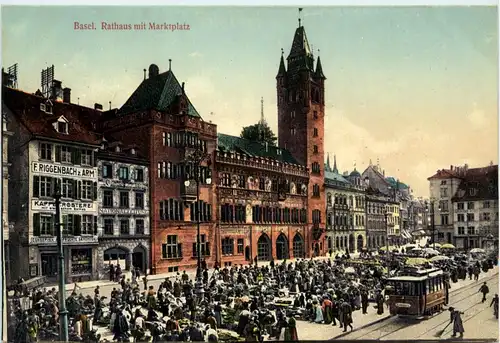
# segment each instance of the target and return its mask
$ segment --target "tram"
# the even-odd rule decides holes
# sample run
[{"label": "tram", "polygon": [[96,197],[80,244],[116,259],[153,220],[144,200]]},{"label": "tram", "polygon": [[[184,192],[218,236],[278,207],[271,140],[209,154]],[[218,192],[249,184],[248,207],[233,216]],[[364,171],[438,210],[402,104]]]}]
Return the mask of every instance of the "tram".
[{"label": "tram", "polygon": [[447,294],[448,290],[444,273],[441,269],[435,268],[425,269],[413,270],[407,273],[408,275],[393,277],[388,279],[386,291],[386,295],[388,295],[388,302],[390,314],[393,315],[405,316],[417,318],[423,318],[438,312],[442,311],[447,301]]}]

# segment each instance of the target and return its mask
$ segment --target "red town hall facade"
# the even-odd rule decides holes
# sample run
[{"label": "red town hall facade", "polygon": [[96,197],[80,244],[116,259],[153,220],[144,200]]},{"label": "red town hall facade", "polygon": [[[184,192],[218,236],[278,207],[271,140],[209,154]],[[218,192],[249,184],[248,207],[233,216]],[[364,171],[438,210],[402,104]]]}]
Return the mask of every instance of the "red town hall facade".
[{"label": "red town hall facade", "polygon": [[[324,77],[319,57],[315,66],[304,28],[300,26],[296,29],[286,67],[282,55],[277,76],[278,120],[279,147],[268,146],[236,137],[217,133],[217,126],[204,121],[186,95],[184,85],[179,84],[171,69],[161,74],[157,65],[150,65],[148,76],[120,109],[103,114],[101,131],[127,144],[134,143],[150,161],[151,199],[151,273],[160,273],[196,267],[196,232],[197,226],[194,202],[197,190],[192,186],[185,186],[183,160],[195,149],[200,149],[212,157],[205,167],[200,186],[201,253],[208,265],[221,265],[244,264],[254,260],[264,260],[308,257],[324,252],[325,203],[324,194]],[[209,185],[204,182],[210,174],[212,181]]]},{"label": "red town hall facade", "polygon": [[[255,260],[302,258],[324,253],[325,203],[324,186],[324,77],[319,57],[315,63],[303,26],[298,25],[286,65],[282,54],[276,79],[277,85],[279,146],[275,147],[223,134],[218,134],[216,125],[204,121],[191,102],[171,69],[160,73],[158,66],[152,64],[146,77],[121,108],[103,112],[92,110],[92,118],[97,124],[92,128],[103,136],[136,148],[138,154],[148,161],[149,178],[151,250],[150,273],[155,274],[195,268],[197,261],[197,208],[201,235],[201,253],[209,266],[218,265],[245,264]],[[187,171],[185,158],[198,149],[209,157],[201,165],[199,191],[199,204],[195,203],[198,190],[193,182],[188,185],[184,182]]]}]

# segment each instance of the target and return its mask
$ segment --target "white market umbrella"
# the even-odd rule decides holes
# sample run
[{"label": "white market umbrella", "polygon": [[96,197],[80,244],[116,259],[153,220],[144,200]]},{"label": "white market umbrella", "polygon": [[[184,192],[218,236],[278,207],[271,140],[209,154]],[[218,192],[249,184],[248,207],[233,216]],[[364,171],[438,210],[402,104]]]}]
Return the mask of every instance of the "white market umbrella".
[{"label": "white market umbrella", "polygon": [[426,248],[422,250],[427,254],[434,255],[439,255],[441,254],[437,251],[431,248]]},{"label": "white market umbrella", "polygon": [[416,247],[411,250],[412,251],[422,251],[422,249],[418,247]]},{"label": "white market umbrella", "polygon": [[485,250],[480,248],[475,248],[471,250],[470,249],[470,253],[485,253]]},{"label": "white market umbrella", "polygon": [[435,256],[431,258],[430,259],[431,262],[435,262],[449,260],[450,258],[446,256],[442,255],[438,255],[440,256]]}]

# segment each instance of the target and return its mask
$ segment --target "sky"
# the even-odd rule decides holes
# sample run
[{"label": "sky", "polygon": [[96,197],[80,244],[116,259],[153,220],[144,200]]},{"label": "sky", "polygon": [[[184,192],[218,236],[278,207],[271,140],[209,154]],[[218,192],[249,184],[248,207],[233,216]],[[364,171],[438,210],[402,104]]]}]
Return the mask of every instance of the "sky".
[{"label": "sky", "polygon": [[[387,176],[393,176],[410,185],[416,196],[429,196],[428,178],[439,169],[466,164],[476,167],[498,162],[498,16],[496,7],[305,7],[301,16],[311,47],[321,58],[326,80],[325,150],[332,160],[335,153],[340,171],[364,170],[371,160],[375,164],[379,161]],[[168,70],[168,60],[172,58],[172,70],[180,82],[185,82],[186,92],[204,120],[216,123],[220,133],[239,135],[242,127],[256,123],[260,117],[261,97],[264,97],[264,114],[272,129],[277,132],[276,77],[282,47],[287,57],[298,22],[298,9],[289,7],[2,7],[2,67],[18,63],[19,89],[34,93],[40,86],[40,71],[51,65],[55,65],[55,77],[72,90],[72,101],[88,106],[101,102],[105,109],[121,107],[143,79],[143,70],[153,63],[158,65],[161,72]],[[158,23],[189,25],[189,30],[102,30],[102,22],[123,24]],[[96,30],[74,30],[74,22],[95,24]]]}]

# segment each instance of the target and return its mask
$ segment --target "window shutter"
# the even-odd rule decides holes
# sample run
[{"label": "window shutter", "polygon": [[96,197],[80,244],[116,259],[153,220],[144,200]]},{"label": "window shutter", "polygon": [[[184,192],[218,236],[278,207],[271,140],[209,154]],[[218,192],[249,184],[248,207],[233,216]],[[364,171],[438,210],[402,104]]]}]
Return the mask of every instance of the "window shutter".
[{"label": "window shutter", "polygon": [[96,167],[97,165],[97,157],[95,152],[92,152],[92,166]]},{"label": "window shutter", "polygon": [[94,236],[96,236],[98,231],[98,218],[97,216],[93,216],[94,222]]},{"label": "window shutter", "polygon": [[34,215],[33,213],[33,235],[36,236],[40,236],[40,215],[39,213],[35,213]]},{"label": "window shutter", "polygon": [[70,148],[71,156],[71,160],[73,164],[78,164],[80,163],[76,163],[78,162],[76,161],[81,162],[77,160],[77,153],[78,149],[74,148]]},{"label": "window shutter", "polygon": [[192,243],[193,249],[193,255],[191,256],[196,257],[197,257],[197,245],[196,243]]},{"label": "window shutter", "polygon": [[97,200],[97,182],[94,182],[93,185],[93,199],[94,201]]},{"label": "window shutter", "polygon": [[79,215],[75,215],[74,218],[74,235],[77,236],[81,236],[81,218],[83,218]]},{"label": "window shutter", "polygon": [[71,182],[72,190],[71,197],[74,199],[78,199],[78,185],[77,180],[72,179]]},{"label": "window shutter", "polygon": [[175,257],[181,257],[183,256],[182,251],[182,243],[178,243],[178,256]]},{"label": "window shutter", "polygon": [[33,191],[33,197],[39,197],[40,181],[40,177],[38,176],[34,176]]},{"label": "window shutter", "polygon": [[82,181],[77,181],[77,198],[75,199],[81,199],[81,193],[82,185]]},{"label": "window shutter", "polygon": [[55,179],[56,183],[56,189],[58,189],[61,195],[62,193],[62,180],[60,179]]},{"label": "window shutter", "polygon": [[55,195],[55,191],[57,182],[57,179],[53,178],[50,178],[50,192],[49,196],[52,197]]},{"label": "window shutter", "polygon": [[61,230],[63,230],[63,235],[67,234],[68,232],[68,216],[70,215],[62,215],[62,223]]},{"label": "window shutter", "polygon": [[205,254],[206,256],[210,256],[210,242],[206,242],[206,249]]},{"label": "window shutter", "polygon": [[77,148],[74,148],[73,152],[75,160],[74,164],[82,165],[81,164],[81,150]]},{"label": "window shutter", "polygon": [[61,162],[61,146],[57,145],[55,148],[55,161],[57,162]]}]

